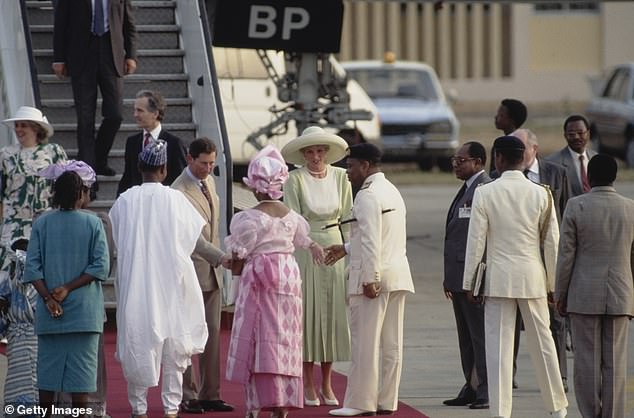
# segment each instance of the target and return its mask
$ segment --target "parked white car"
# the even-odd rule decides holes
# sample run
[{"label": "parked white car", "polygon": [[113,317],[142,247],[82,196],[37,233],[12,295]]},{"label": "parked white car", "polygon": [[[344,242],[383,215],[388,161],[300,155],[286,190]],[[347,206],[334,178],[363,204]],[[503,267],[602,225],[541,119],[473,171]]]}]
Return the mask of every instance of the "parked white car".
[{"label": "parked white car", "polygon": [[429,65],[418,62],[401,62],[390,60],[386,62],[378,61],[353,61],[341,63],[349,76],[361,84],[378,108],[381,125],[384,159],[388,161],[416,161],[421,169],[430,170],[435,163],[444,171],[451,170],[450,158],[459,147],[459,122],[446,98],[435,71]]},{"label": "parked white car", "polygon": [[[259,149],[246,139],[251,134],[274,120],[275,114],[272,109],[282,110],[289,104],[279,100],[276,85],[270,77],[255,50],[214,47],[214,59],[218,78],[225,121],[230,144],[230,149],[235,172],[240,173]],[[381,148],[381,139],[378,112],[372,101],[359,84],[350,80],[347,85],[347,91],[350,96],[350,108],[368,110],[372,115],[372,119],[346,123],[345,129],[325,128],[344,137],[349,143],[364,142],[372,142]],[[267,144],[271,143],[280,149],[299,134],[294,121],[290,121],[287,126],[283,125],[263,136]],[[266,55],[278,74],[282,76],[285,71],[283,54],[272,51],[266,51]],[[345,72],[331,55],[330,62],[333,67],[333,71],[338,72],[341,77],[345,77]]]},{"label": "parked white car", "polygon": [[609,74],[600,90],[598,95],[593,98],[587,109],[586,114],[590,122],[591,140],[598,151],[608,153],[624,159],[629,167],[634,167],[634,63],[626,63],[615,67]]}]

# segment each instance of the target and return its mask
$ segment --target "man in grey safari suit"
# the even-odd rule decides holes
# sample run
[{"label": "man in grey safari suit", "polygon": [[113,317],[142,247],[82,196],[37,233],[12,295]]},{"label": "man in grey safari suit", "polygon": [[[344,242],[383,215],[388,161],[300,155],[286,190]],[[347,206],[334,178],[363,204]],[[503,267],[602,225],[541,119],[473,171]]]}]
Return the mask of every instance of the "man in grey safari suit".
[{"label": "man in grey safari suit", "polygon": [[[452,158],[452,164],[457,178],[462,179],[464,183],[450,206],[447,217],[444,251],[444,277],[443,288],[446,297],[452,301],[456,321],[462,369],[465,379],[465,383],[456,398],[445,400],[444,404],[450,406],[464,406],[470,404],[470,409],[484,409],[489,407],[484,334],[484,308],[482,304],[474,304],[467,300],[466,293],[462,288],[465,252],[470,218],[471,204],[476,187],[491,180],[484,170],[486,162],[486,150],[479,142],[466,142]],[[473,385],[475,376],[477,376],[477,384]]]},{"label": "man in grey safari suit", "polygon": [[[220,209],[213,179],[210,175],[216,160],[217,151],[214,143],[207,138],[198,138],[190,143],[187,158],[188,165],[172,184],[172,188],[183,192],[188,199],[206,221],[201,234],[202,238],[214,245],[207,256],[194,252],[192,258],[205,304],[205,315],[209,336],[204,351],[199,357],[200,388],[195,374],[190,365],[184,374],[183,383],[183,400],[180,407],[182,412],[193,413],[202,413],[206,411],[231,411],[235,408],[220,399],[220,354],[219,347],[222,298],[222,272],[217,267],[221,264],[224,253],[219,248],[218,226]],[[207,192],[202,192],[204,186]]]},{"label": "man in grey safari suit", "polygon": [[583,418],[599,417],[624,418],[626,413],[627,352],[629,320],[634,314],[634,290],[632,264],[634,253],[634,201],[618,195],[613,186],[617,171],[616,161],[610,156],[598,154],[588,163],[588,177],[592,188],[590,192],[569,200],[562,222],[557,267],[556,292],[557,306],[562,315],[569,314],[571,321],[573,343],[575,348],[574,365],[574,386],[578,406]]}]

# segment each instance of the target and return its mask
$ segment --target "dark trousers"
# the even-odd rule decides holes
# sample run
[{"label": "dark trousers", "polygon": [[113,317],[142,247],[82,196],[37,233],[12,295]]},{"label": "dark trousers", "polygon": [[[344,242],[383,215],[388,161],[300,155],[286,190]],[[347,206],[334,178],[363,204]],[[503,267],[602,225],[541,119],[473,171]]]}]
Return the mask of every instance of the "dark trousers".
[{"label": "dark trousers", "polygon": [[[71,78],[75,106],[77,117],[77,131],[78,159],[84,161],[96,169],[107,165],[108,156],[116,134],[122,122],[122,106],[123,80],[118,75],[114,66],[110,36],[109,32],[100,37],[92,36],[90,47],[85,52],[88,56],[81,72]],[[97,103],[98,87],[103,100],[102,111],[103,119],[95,138],[95,120]]]},{"label": "dark trousers", "polygon": [[[459,395],[461,397],[470,397],[469,394],[475,390],[476,399],[483,400],[488,400],[488,387],[486,363],[484,322],[484,305],[470,303],[467,298],[465,293],[453,292],[452,303],[454,310],[458,335],[462,368],[466,383]],[[477,376],[477,387],[471,384]]]}]

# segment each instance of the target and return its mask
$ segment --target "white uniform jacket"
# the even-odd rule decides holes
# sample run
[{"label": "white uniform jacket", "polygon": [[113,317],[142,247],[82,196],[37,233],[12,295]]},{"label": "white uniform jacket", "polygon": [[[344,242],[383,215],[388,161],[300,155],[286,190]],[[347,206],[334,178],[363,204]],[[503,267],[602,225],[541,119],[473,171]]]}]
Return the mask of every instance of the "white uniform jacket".
[{"label": "white uniform jacket", "polygon": [[[348,295],[356,295],[363,294],[363,284],[380,280],[383,292],[402,290],[414,293],[414,288],[406,252],[406,210],[404,202],[397,188],[385,178],[384,174],[379,172],[367,177],[355,198],[352,213],[356,221],[351,223],[350,244],[350,264],[348,288]],[[383,213],[381,212],[392,208],[393,211]]]},{"label": "white uniform jacket", "polygon": [[494,181],[480,186],[476,190],[474,196],[466,250],[463,286],[464,290],[472,290],[474,277],[478,263],[482,260],[486,250],[486,269],[483,296],[510,298],[540,298],[555,290],[555,271],[559,238],[559,231],[554,206],[551,211],[544,241],[544,257],[543,262],[540,252],[540,229],[544,224],[549,200],[553,198],[546,188],[529,180],[518,170],[504,171],[501,177]]}]

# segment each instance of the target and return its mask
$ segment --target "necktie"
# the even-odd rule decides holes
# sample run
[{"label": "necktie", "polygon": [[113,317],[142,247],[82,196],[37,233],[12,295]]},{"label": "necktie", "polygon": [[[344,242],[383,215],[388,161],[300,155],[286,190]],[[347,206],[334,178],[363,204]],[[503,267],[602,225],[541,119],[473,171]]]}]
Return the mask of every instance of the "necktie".
[{"label": "necktie", "polygon": [[209,204],[211,210],[213,211],[213,207],[212,198],[210,194],[209,190],[204,180],[200,182],[200,187],[203,194],[207,200]]},{"label": "necktie", "polygon": [[591,188],[589,182],[584,164],[584,156],[583,154],[579,156],[580,170],[580,175],[582,184],[582,188],[584,193],[588,192]]},{"label": "necktie", "polygon": [[151,134],[148,132],[146,132],[144,136],[144,138],[143,147],[147,146],[149,143],[151,139]]},{"label": "necktie", "polygon": [[467,187],[465,182],[461,188],[459,190],[451,205],[448,216],[448,220],[454,216],[454,212],[457,204],[463,196],[465,194]]},{"label": "necktie", "polygon": [[94,11],[93,15],[94,15],[93,33],[98,36],[102,36],[105,32],[105,27],[104,29],[105,24],[103,4],[103,0],[94,0]]}]

